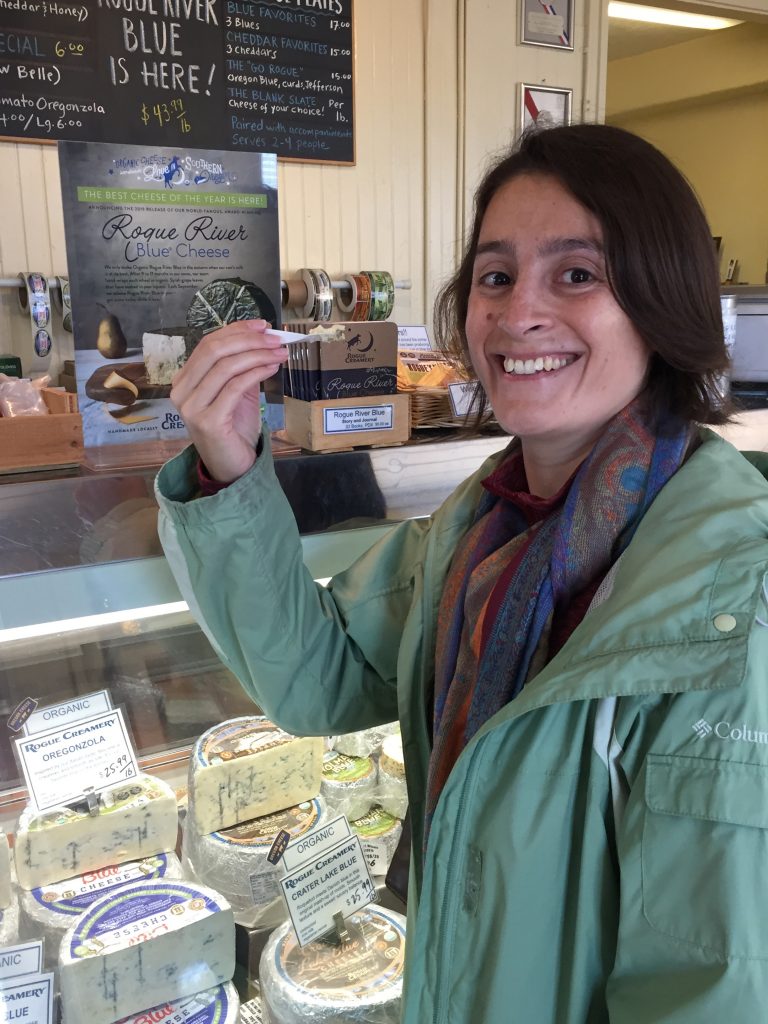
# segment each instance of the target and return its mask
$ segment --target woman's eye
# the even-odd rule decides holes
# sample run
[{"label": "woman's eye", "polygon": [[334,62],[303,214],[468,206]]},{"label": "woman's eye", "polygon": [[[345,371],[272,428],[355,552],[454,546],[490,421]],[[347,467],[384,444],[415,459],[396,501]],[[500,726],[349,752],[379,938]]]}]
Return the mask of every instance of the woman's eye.
[{"label": "woman's eye", "polygon": [[508,285],[511,280],[508,274],[499,270],[494,270],[481,275],[478,280],[479,284],[484,286],[497,287]]},{"label": "woman's eye", "polygon": [[591,282],[594,278],[593,274],[589,271],[583,268],[571,268],[563,273],[563,280],[569,284],[581,284]]}]

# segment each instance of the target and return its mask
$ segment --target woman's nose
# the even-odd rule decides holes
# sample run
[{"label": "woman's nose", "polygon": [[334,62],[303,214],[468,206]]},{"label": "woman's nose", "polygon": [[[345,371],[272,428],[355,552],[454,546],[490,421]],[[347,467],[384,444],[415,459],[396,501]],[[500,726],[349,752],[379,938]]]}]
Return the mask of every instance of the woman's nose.
[{"label": "woman's nose", "polygon": [[513,336],[523,336],[551,325],[553,321],[553,312],[547,299],[546,292],[536,283],[519,277],[515,284],[509,289],[499,314],[498,324],[501,329]]}]

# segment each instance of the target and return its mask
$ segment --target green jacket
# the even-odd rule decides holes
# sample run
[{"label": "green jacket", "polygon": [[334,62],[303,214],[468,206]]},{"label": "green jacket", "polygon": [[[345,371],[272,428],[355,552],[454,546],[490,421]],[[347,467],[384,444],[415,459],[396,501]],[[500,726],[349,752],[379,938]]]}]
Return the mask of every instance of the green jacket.
[{"label": "green jacket", "polygon": [[[585,618],[559,653],[515,700],[488,722],[463,753],[450,778],[435,815],[423,879],[416,856],[409,926],[405,1024],[598,1024],[696,1024],[763,1020],[768,1008],[768,625],[768,507],[768,456],[745,456],[707,431],[702,445],[661,492]],[[224,660],[270,717],[295,733],[322,734],[356,730],[400,716],[414,827],[422,820],[429,745],[427,696],[433,675],[436,615],[443,583],[456,543],[473,518],[481,482],[502,456],[494,456],[427,521],[404,522],[325,589],[315,585],[302,565],[298,533],[266,452],[251,472],[217,496],[188,502],[191,458],[187,453],[164,467],[158,479],[162,540],[182,591]]]}]

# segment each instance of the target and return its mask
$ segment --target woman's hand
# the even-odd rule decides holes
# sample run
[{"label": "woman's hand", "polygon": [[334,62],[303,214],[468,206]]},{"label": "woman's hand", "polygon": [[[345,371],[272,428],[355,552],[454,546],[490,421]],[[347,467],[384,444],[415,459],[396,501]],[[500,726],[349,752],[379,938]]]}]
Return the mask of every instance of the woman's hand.
[{"label": "woman's hand", "polygon": [[260,384],[277,371],[288,355],[279,338],[264,332],[271,326],[264,320],[249,320],[232,323],[206,336],[200,343],[174,379],[170,397],[183,419],[193,442],[210,476],[217,481],[229,484],[249,470],[256,458],[255,451],[261,428]]}]

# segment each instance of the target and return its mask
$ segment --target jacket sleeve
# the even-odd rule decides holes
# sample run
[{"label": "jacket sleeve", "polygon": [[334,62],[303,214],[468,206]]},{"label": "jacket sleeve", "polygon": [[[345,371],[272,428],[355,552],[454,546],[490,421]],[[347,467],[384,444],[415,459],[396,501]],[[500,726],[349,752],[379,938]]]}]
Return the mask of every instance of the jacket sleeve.
[{"label": "jacket sleeve", "polygon": [[397,669],[399,640],[414,599],[414,581],[421,569],[430,522],[408,521],[395,528],[347,571],[336,577],[327,588],[315,584],[304,565],[299,534],[291,508],[278,483],[268,444],[255,465],[245,476],[217,494],[194,500],[196,452],[190,448],[162,468],[155,487],[160,509],[159,532],[165,552],[183,596],[225,665],[238,677],[246,691],[276,723],[296,734],[319,735],[357,730],[397,719]]},{"label": "jacket sleeve", "polygon": [[765,869],[768,835],[768,627],[757,622],[751,627],[745,675],[740,686],[672,695],[636,727],[637,737],[629,740],[628,760],[633,760],[631,747],[641,747],[623,816],[617,832],[621,893],[616,962],[606,990],[610,1024],[700,1024],[704,1021],[729,1020],[736,1022],[763,1020],[768,990],[768,883]]}]

